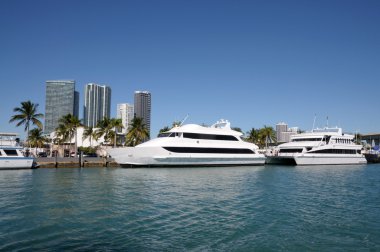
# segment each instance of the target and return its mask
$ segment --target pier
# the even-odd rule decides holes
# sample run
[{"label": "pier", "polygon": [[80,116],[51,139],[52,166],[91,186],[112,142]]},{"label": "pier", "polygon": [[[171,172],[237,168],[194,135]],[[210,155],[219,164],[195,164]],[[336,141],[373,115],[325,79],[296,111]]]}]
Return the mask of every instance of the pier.
[{"label": "pier", "polygon": [[115,162],[113,158],[91,157],[76,158],[71,157],[40,157],[35,159],[37,163],[39,168],[72,168],[89,167],[87,168],[94,167],[119,167],[119,164]]}]

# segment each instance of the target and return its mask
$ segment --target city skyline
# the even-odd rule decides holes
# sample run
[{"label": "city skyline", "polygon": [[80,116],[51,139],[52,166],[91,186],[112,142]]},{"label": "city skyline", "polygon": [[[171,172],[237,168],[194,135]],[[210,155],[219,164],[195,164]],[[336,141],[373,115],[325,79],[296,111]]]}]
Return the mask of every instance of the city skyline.
[{"label": "city skyline", "polygon": [[[244,1],[236,3],[227,1],[165,1],[161,2],[149,1],[145,3],[131,1],[106,3],[102,1],[76,1],[54,2],[36,0],[32,2],[24,1],[6,1],[0,3],[0,26],[3,32],[0,44],[0,82],[2,87],[0,113],[0,131],[18,133],[25,136],[23,129],[8,123],[14,108],[19,106],[22,101],[30,100],[39,104],[39,112],[45,113],[45,81],[51,79],[64,79],[75,80],[79,91],[87,83],[106,83],[112,88],[111,117],[116,117],[116,107],[118,103],[132,102],[134,90],[149,90],[155,98],[152,104],[151,133],[154,137],[160,129],[189,116],[185,123],[212,124],[221,118],[228,119],[234,127],[240,127],[244,131],[269,125],[273,127],[281,120],[309,131],[317,114],[316,127],[324,126],[328,115],[330,126],[341,126],[345,132],[379,133],[380,118],[375,116],[378,112],[380,70],[380,3],[376,1],[281,1],[262,2],[258,1]],[[85,103],[81,97],[80,108]],[[70,19],[66,18],[70,11]]]}]

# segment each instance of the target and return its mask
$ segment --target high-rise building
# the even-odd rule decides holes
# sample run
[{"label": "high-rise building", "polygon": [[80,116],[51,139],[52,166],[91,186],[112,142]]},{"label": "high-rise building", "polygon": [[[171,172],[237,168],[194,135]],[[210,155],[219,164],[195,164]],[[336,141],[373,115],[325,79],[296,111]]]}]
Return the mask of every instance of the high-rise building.
[{"label": "high-rise building", "polygon": [[134,98],[134,117],[138,117],[143,119],[143,123],[145,124],[147,129],[150,135],[151,110],[151,93],[147,91],[135,91]]},{"label": "high-rise building", "polygon": [[282,122],[281,122],[276,125],[276,131],[277,143],[282,143],[289,142],[291,136],[297,134],[299,131],[298,127],[294,127],[288,128],[288,126],[286,123]]},{"label": "high-rise building", "polygon": [[105,85],[102,86],[94,83],[90,83],[85,86],[84,116],[84,125],[88,127],[96,127],[97,123],[105,118],[110,118],[111,100],[111,88]]},{"label": "high-rise building", "polygon": [[116,117],[122,119],[123,129],[118,133],[126,134],[128,130],[128,128],[131,123],[134,116],[134,106],[130,104],[126,103],[121,103],[123,104],[117,104],[117,113]]},{"label": "high-rise building", "polygon": [[283,122],[278,122],[280,123],[276,124],[276,135],[277,141],[278,143],[282,143],[285,142],[285,138],[283,132],[287,132],[288,130],[288,126],[287,124]]},{"label": "high-rise building", "polygon": [[45,114],[45,122],[44,133],[49,134],[54,131],[55,131],[59,124],[59,119],[68,114],[71,114],[79,118],[79,93],[75,91],[75,80],[50,80],[46,82],[46,91]]}]

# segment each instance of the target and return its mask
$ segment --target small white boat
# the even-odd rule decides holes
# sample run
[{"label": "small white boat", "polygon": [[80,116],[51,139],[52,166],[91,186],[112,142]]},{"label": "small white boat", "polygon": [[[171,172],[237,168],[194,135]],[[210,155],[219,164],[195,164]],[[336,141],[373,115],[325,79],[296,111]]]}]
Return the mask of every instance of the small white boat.
[{"label": "small white boat", "polygon": [[307,165],[323,165],[356,164],[366,164],[367,162],[364,156],[361,152],[362,146],[357,144],[355,144],[353,135],[343,133],[341,128],[330,128],[326,127],[321,129],[314,129],[310,132],[298,134],[291,136],[290,142],[279,145],[274,151],[273,155],[267,156],[267,164]]},{"label": "small white boat", "polygon": [[0,169],[28,169],[33,168],[37,165],[33,157],[29,157],[24,155],[23,148],[18,146],[14,139],[18,135],[14,133],[0,133]]},{"label": "small white boat", "polygon": [[158,138],[150,140],[135,147],[115,148],[107,151],[113,159],[123,167],[148,166],[148,167],[163,166],[229,166],[252,165],[265,165],[265,155],[258,153],[258,147],[254,144],[246,142],[241,139],[242,133],[232,130],[228,121],[222,119],[210,127],[206,127],[194,124],[189,124],[172,128],[167,132],[160,134]]}]

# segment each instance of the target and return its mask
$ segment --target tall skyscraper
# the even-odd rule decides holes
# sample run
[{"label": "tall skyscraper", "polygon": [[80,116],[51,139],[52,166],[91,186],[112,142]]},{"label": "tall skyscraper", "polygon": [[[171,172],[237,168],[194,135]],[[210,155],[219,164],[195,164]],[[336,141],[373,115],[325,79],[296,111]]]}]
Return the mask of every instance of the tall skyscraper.
[{"label": "tall skyscraper", "polygon": [[134,116],[134,106],[130,104],[126,103],[122,103],[124,104],[117,104],[117,118],[121,118],[122,119],[122,123],[124,127],[119,133],[126,134],[128,130],[128,128],[131,123]]},{"label": "tall skyscraper", "polygon": [[147,91],[135,91],[134,98],[134,115],[135,117],[139,117],[143,119],[143,123],[145,124],[147,129],[150,135],[151,110],[151,93]]},{"label": "tall skyscraper", "polygon": [[58,127],[59,123],[59,119],[68,114],[71,114],[79,118],[79,93],[75,91],[75,80],[50,80],[46,82],[46,92],[45,115],[45,124],[44,133],[49,134],[54,131]]},{"label": "tall skyscraper", "polygon": [[280,143],[286,142],[286,141],[285,137],[283,133],[288,131],[288,126],[287,124],[283,122],[278,122],[280,123],[276,124],[276,134],[277,142]]},{"label": "tall skyscraper", "polygon": [[84,125],[88,127],[96,127],[97,123],[105,118],[110,118],[111,92],[111,88],[105,85],[101,86],[93,83],[90,83],[85,86],[85,91],[84,114]]}]

